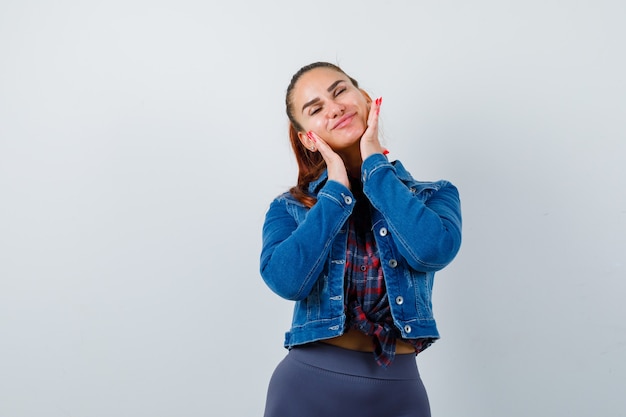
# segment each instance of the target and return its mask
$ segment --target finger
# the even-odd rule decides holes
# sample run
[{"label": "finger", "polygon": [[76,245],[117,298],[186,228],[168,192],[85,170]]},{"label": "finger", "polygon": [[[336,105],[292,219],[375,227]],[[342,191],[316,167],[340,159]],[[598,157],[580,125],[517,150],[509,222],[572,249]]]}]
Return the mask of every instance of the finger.
[{"label": "finger", "polygon": [[326,142],[322,138],[312,131],[307,132],[307,137],[313,142],[314,146],[313,151],[319,151],[323,158],[326,159],[330,154],[334,152]]},{"label": "finger", "polygon": [[382,101],[382,97],[380,97],[373,101],[370,107],[370,111],[368,117],[368,127],[371,126],[375,126],[377,125],[381,107]]}]

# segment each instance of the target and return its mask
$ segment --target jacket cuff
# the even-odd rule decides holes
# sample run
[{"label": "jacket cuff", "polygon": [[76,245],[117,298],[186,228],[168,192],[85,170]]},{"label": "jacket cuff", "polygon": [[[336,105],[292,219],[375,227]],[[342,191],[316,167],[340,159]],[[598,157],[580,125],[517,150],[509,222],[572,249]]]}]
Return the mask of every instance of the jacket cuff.
[{"label": "jacket cuff", "polygon": [[375,171],[381,168],[385,167],[393,169],[393,165],[389,162],[386,156],[381,153],[377,153],[371,155],[363,161],[361,169],[361,179],[364,184],[367,181]]},{"label": "jacket cuff", "polygon": [[343,208],[347,210],[351,211],[353,207],[355,202],[354,197],[349,188],[338,182],[333,180],[328,180],[325,184],[320,190],[318,194],[318,200],[323,197],[331,200],[335,202]]}]

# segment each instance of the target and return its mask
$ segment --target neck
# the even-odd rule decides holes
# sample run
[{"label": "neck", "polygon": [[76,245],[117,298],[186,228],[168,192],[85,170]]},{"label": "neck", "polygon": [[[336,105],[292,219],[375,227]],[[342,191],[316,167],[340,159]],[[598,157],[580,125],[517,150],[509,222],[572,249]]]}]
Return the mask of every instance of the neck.
[{"label": "neck", "polygon": [[361,167],[362,163],[359,144],[357,143],[355,147],[348,149],[341,153],[340,157],[341,156],[344,162],[348,176],[358,179],[360,178]]}]

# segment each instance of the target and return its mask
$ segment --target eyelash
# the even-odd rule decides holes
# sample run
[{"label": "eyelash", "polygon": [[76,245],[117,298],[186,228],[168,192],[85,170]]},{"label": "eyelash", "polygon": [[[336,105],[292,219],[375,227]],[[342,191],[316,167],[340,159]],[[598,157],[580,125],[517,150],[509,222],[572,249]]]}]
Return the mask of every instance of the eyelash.
[{"label": "eyelash", "polygon": [[[342,87],[335,90],[334,97],[336,97],[346,91],[346,87]],[[312,116],[319,112],[321,109],[321,107],[317,107],[312,110],[310,114]]]}]

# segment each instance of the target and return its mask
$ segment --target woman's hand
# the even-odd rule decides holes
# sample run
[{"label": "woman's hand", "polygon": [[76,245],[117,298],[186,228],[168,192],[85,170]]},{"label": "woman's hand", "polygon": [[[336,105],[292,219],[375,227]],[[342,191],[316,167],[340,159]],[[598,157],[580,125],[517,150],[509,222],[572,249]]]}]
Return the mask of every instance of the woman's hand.
[{"label": "woman's hand", "polygon": [[323,139],[313,132],[311,131],[307,133],[308,138],[313,142],[326,163],[328,175],[328,179],[336,181],[350,189],[350,185],[345,165],[343,160]]},{"label": "woman's hand", "polygon": [[382,97],[372,102],[367,122],[367,127],[361,139],[360,146],[361,158],[363,160],[375,153],[386,153],[386,149],[384,149],[380,143],[378,135],[378,122],[381,104],[382,102]]}]

